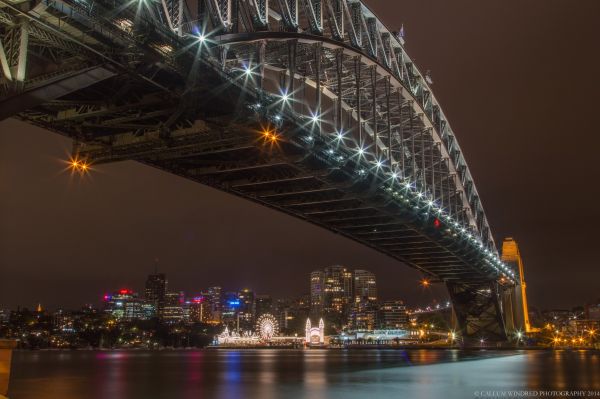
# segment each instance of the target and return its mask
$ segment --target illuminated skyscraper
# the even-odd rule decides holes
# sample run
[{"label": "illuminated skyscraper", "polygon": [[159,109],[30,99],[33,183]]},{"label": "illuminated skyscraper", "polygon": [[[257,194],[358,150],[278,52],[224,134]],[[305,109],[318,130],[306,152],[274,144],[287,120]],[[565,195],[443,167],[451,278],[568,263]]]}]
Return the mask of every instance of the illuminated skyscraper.
[{"label": "illuminated skyscraper", "polygon": [[157,273],[149,275],[146,281],[145,290],[145,298],[146,302],[154,306],[155,311],[158,316],[161,312],[165,303],[165,296],[167,292],[167,286],[168,284],[165,273]]},{"label": "illuminated skyscraper", "polygon": [[324,316],[333,328],[342,328],[351,307],[353,296],[353,274],[345,266],[336,265],[327,267],[321,271],[312,271],[311,276],[311,314],[318,317]]},{"label": "illuminated skyscraper", "polygon": [[222,320],[222,291],[220,286],[209,287],[206,295],[210,304],[211,310],[212,321],[219,324]]},{"label": "illuminated skyscraper", "polygon": [[323,273],[324,275],[323,281],[324,295],[323,307],[325,312],[334,312],[343,313],[348,310],[348,307],[352,301],[353,289],[353,281],[352,272],[342,266],[334,265],[325,268]]},{"label": "illuminated skyscraper", "polygon": [[371,272],[364,270],[354,270],[354,303],[359,302],[366,301],[373,302],[377,301],[377,291],[375,274]]},{"label": "illuminated skyscraper", "polygon": [[138,294],[128,289],[122,289],[115,292],[111,295],[108,294],[104,296],[104,300],[105,312],[109,314],[116,319],[121,320],[136,320],[149,318],[143,306],[143,301],[138,296]]},{"label": "illuminated skyscraper", "polygon": [[316,312],[321,313],[324,302],[324,274],[322,270],[312,271],[310,277],[310,288],[311,304],[311,308]]}]

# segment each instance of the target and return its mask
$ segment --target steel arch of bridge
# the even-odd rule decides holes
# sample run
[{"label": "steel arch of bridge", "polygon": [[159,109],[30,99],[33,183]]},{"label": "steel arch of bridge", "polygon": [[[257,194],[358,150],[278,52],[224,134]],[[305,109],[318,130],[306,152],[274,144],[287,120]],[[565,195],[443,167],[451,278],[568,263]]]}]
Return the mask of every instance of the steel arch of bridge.
[{"label": "steel arch of bridge", "polygon": [[[477,190],[455,136],[427,82],[404,49],[404,40],[388,30],[362,2],[347,0],[135,0],[126,3],[107,0],[64,0],[29,2],[18,0],[0,0],[0,59],[3,75],[0,87],[0,118],[16,114],[28,121],[76,139],[78,154],[98,163],[131,158],[234,193],[316,223],[401,260],[448,284],[462,328],[471,336],[479,331],[502,336],[503,328],[499,297],[503,287],[514,285],[513,272],[501,263]],[[280,153],[257,151],[257,142],[246,135],[259,122],[275,129],[281,140]],[[199,117],[210,104],[198,100],[208,91],[218,91],[219,104],[231,110],[214,117]],[[93,101],[94,96],[119,100]],[[57,68],[48,68],[43,62],[56,63]]]}]

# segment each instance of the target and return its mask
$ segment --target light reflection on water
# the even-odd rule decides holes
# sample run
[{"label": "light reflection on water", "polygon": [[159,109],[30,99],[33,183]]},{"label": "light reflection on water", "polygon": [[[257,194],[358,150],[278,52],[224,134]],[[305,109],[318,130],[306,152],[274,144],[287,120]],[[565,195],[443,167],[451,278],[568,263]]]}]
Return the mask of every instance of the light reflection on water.
[{"label": "light reflection on water", "polygon": [[9,395],[12,399],[135,398],[161,398],[210,399],[250,398],[273,399],[282,397],[320,399],[330,398],[367,399],[394,397],[427,398],[475,398],[474,392],[480,390],[535,390],[600,389],[600,354],[593,351],[509,351],[408,350],[206,350],[202,351],[118,351],[111,352],[67,351],[14,352],[13,375]]}]

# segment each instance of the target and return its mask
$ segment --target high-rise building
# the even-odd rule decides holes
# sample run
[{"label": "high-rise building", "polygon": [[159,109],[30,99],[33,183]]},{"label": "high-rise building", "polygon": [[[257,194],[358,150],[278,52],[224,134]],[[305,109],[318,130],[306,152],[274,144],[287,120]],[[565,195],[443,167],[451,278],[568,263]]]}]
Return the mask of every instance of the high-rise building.
[{"label": "high-rise building", "polygon": [[239,323],[238,322],[238,315],[241,304],[238,294],[238,292],[225,292],[224,297],[221,316],[222,322],[237,331]]},{"label": "high-rise building", "polygon": [[223,303],[222,298],[222,291],[220,286],[216,286],[208,288],[206,295],[208,299],[210,306],[212,321],[214,323],[220,323],[222,320],[222,312],[223,308],[222,307]]},{"label": "high-rise building", "polygon": [[165,304],[165,298],[167,291],[168,282],[164,273],[156,273],[154,274],[148,275],[146,282],[145,289],[145,299],[148,304],[151,304],[154,308],[156,315],[160,315]]},{"label": "high-rise building", "polygon": [[268,313],[273,314],[274,312],[272,297],[269,295],[260,294],[256,296],[255,303],[255,317],[258,318],[263,314]]},{"label": "high-rise building", "polygon": [[353,290],[353,284],[352,272],[342,266],[334,265],[325,268],[323,281],[324,283],[324,301],[323,306],[325,312],[334,312],[343,313],[347,311],[352,298]]},{"label": "high-rise building", "polygon": [[311,308],[318,313],[322,312],[324,301],[324,274],[322,270],[319,270],[311,272],[310,277],[310,288],[311,304]]},{"label": "high-rise building", "polygon": [[138,297],[138,294],[128,289],[122,289],[115,292],[111,295],[108,294],[104,296],[104,304],[105,312],[109,314],[116,319],[128,321],[133,320],[147,319],[148,318],[143,306],[144,302]]},{"label": "high-rise building", "polygon": [[364,302],[362,301],[377,302],[377,291],[375,274],[369,271],[363,270],[354,270],[354,302]]},{"label": "high-rise building", "polygon": [[403,301],[399,300],[392,301],[385,301],[380,308],[380,327],[387,329],[393,329],[404,328],[408,326],[409,320],[408,313]]},{"label": "high-rise building", "polygon": [[238,293],[238,296],[240,304],[238,314],[240,324],[240,328],[244,330],[250,330],[254,327],[255,315],[255,296],[254,292],[249,289],[245,288]]},{"label": "high-rise building", "polygon": [[160,315],[161,319],[169,323],[175,323],[183,320],[184,316],[183,310],[184,298],[184,292],[167,292],[165,295],[164,305],[161,310]]},{"label": "high-rise building", "polygon": [[324,316],[332,328],[341,329],[345,322],[353,301],[353,273],[343,266],[337,265],[327,267],[321,271],[315,271],[311,273],[311,313],[315,316]]}]

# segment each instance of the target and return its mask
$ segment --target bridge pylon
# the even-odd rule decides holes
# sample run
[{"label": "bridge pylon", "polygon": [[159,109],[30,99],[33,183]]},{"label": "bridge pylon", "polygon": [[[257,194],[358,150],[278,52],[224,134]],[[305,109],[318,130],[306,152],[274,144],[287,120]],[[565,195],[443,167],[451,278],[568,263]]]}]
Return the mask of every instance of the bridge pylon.
[{"label": "bridge pylon", "polygon": [[515,271],[517,283],[503,293],[502,302],[507,323],[507,332],[514,334],[518,332],[527,333],[532,333],[538,331],[530,325],[528,310],[528,305],[526,291],[526,284],[524,274],[524,267],[517,242],[511,237],[506,237],[503,243],[501,257],[504,262]]}]

